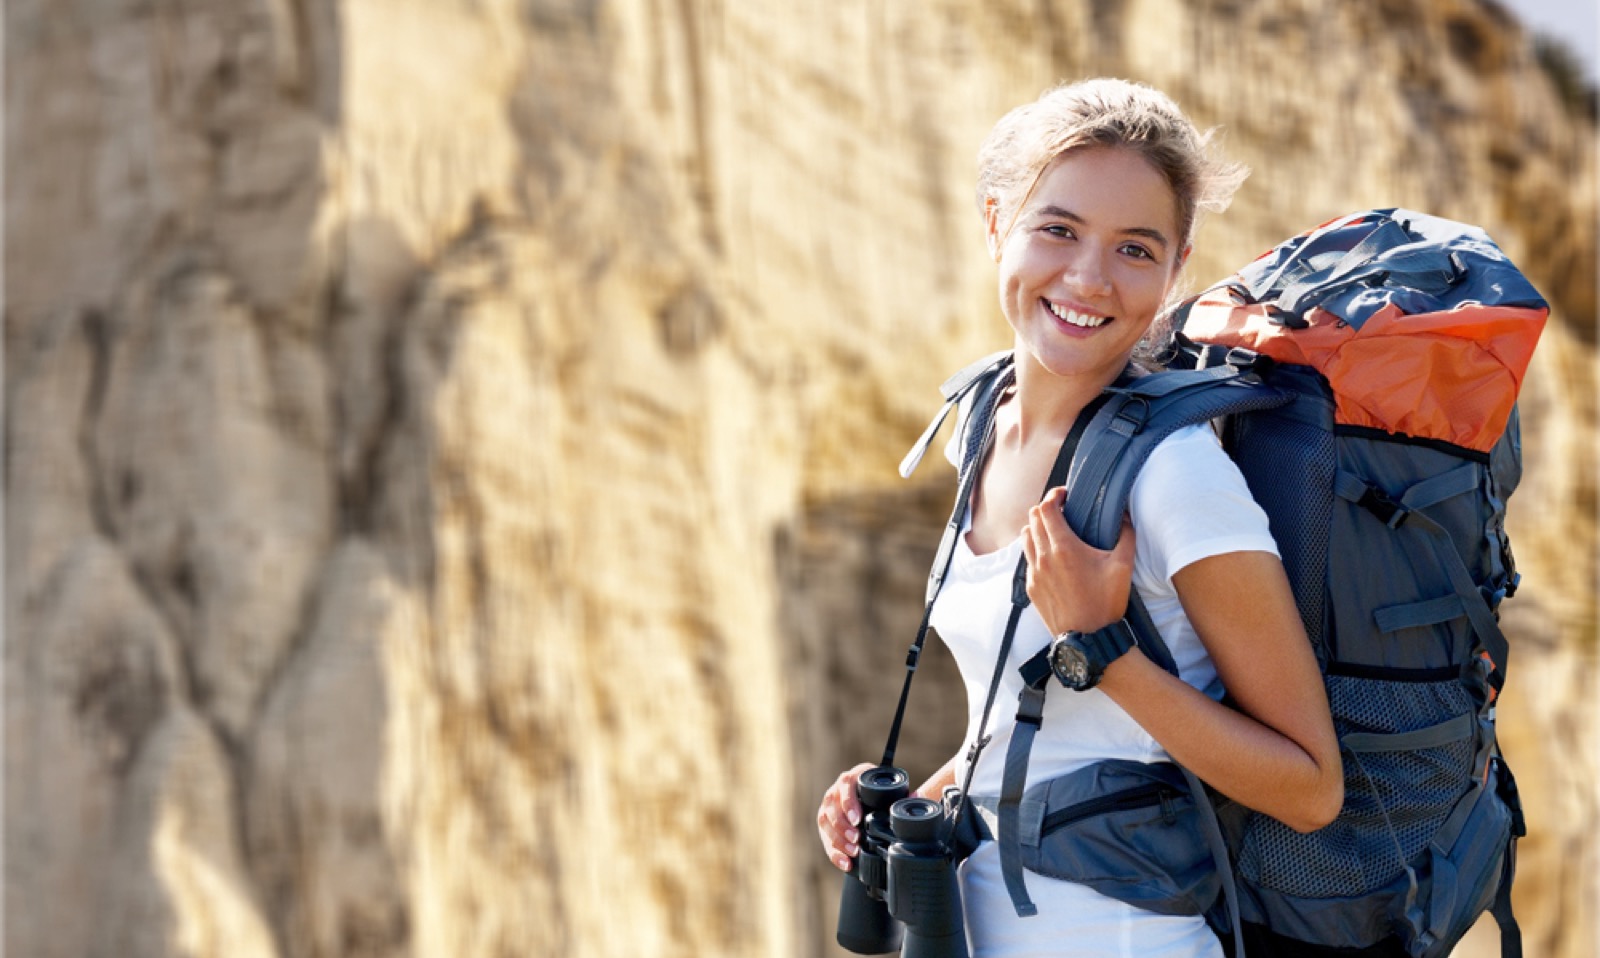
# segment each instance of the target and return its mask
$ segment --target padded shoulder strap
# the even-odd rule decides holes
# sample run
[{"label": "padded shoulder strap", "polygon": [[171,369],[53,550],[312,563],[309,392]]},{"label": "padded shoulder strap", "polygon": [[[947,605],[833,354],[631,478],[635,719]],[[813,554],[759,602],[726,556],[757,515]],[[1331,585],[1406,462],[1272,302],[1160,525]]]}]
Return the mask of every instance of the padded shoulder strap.
[{"label": "padded shoulder strap", "polygon": [[1178,429],[1229,414],[1281,406],[1292,400],[1292,394],[1266,385],[1255,375],[1230,364],[1198,370],[1178,370],[1153,373],[1123,387],[1112,387],[1113,399],[1096,415],[1074,457],[1064,511],[1068,523],[1080,537],[1097,549],[1111,549],[1116,543],[1133,482],[1155,446]]},{"label": "padded shoulder strap", "polygon": [[[1156,445],[1178,429],[1224,415],[1284,405],[1293,399],[1290,393],[1264,385],[1256,375],[1236,366],[1224,365],[1204,369],[1171,371],[1152,374],[1111,389],[1112,398],[1091,422],[1074,456],[1064,511],[1070,526],[1095,548],[1110,549],[1116,544],[1134,479]],[[1202,832],[1220,878],[1226,918],[1233,936],[1235,957],[1244,955],[1238,894],[1224,836],[1204,784],[1188,768],[1180,765],[1201,816]],[[1167,672],[1178,676],[1178,667],[1136,590],[1132,589],[1126,617],[1143,652]]]}]

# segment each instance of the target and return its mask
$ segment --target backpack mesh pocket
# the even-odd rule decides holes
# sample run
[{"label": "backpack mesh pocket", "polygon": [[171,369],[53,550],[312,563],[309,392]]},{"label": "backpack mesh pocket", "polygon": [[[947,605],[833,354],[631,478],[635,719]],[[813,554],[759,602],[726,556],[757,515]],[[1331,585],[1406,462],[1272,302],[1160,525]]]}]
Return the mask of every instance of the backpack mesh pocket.
[{"label": "backpack mesh pocket", "polygon": [[[1272,534],[1278,545],[1300,615],[1314,649],[1326,648],[1326,579],[1331,546],[1334,477],[1337,466],[1335,441],[1331,428],[1331,402],[1312,395],[1302,395],[1293,406],[1243,416],[1230,420],[1228,445],[1255,499],[1269,517]],[[1278,381],[1294,382],[1290,369],[1279,369]]]},{"label": "backpack mesh pocket", "polygon": [[[1346,801],[1338,820],[1322,830],[1303,835],[1266,816],[1254,813],[1245,827],[1238,869],[1246,883],[1305,898],[1348,897],[1384,888],[1403,872],[1405,864],[1416,860],[1470,782],[1475,746],[1474,723],[1462,723],[1467,734],[1437,746],[1344,754]],[[1461,681],[1413,682],[1329,675],[1326,682],[1339,738],[1360,733],[1384,735],[1423,730],[1476,712],[1472,697]]]}]

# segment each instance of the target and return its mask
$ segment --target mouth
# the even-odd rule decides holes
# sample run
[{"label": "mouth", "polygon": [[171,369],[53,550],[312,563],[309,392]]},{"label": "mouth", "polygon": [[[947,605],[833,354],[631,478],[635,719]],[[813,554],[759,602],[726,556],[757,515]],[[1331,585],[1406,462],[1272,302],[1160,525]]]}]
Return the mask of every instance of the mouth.
[{"label": "mouth", "polygon": [[1113,321],[1115,317],[1079,311],[1047,300],[1041,300],[1047,309],[1060,321],[1074,327],[1084,329],[1092,329],[1101,327]]}]

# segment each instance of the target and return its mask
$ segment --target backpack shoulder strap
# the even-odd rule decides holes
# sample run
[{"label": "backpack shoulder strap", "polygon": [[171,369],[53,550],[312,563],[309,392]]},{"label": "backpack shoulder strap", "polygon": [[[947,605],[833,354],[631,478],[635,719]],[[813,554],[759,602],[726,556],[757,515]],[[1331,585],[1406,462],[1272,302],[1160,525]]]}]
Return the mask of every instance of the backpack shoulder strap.
[{"label": "backpack shoulder strap", "polygon": [[1194,370],[1173,370],[1146,375],[1123,387],[1112,387],[1113,399],[1094,417],[1075,455],[1069,476],[1065,518],[1077,534],[1096,549],[1114,548],[1135,478],[1155,447],[1178,429],[1235,413],[1277,407],[1292,401],[1292,394],[1264,384],[1245,362]]},{"label": "backpack shoulder strap", "polygon": [[[1158,372],[1109,389],[1111,397],[1090,422],[1073,457],[1064,512],[1073,531],[1096,548],[1109,549],[1115,545],[1135,477],[1157,444],[1180,428],[1234,413],[1285,405],[1293,395],[1263,384],[1247,361],[1204,369]],[[1242,955],[1243,940],[1237,892],[1224,836],[1204,784],[1185,766],[1179,765],[1201,817],[1201,830],[1222,884],[1224,908],[1236,955]],[[1140,649],[1160,667],[1177,677],[1179,672],[1170,650],[1151,619],[1136,589],[1131,590],[1126,619],[1135,632]],[[1003,791],[1018,792],[1026,779],[1027,744],[1018,745],[1026,730],[1020,721],[1008,753]],[[1040,698],[1048,671],[1042,651],[1022,667],[1025,683]]]},{"label": "backpack shoulder strap", "polygon": [[[1005,350],[982,358],[959,371],[941,385],[940,390],[945,402],[899,465],[899,474],[908,479],[918,466],[935,436],[950,412],[970,396],[982,400],[1001,381],[999,374],[1011,366],[1013,355],[1011,350]],[[969,404],[968,409],[985,411],[989,404],[980,400]],[[982,433],[981,429],[967,431]]]}]

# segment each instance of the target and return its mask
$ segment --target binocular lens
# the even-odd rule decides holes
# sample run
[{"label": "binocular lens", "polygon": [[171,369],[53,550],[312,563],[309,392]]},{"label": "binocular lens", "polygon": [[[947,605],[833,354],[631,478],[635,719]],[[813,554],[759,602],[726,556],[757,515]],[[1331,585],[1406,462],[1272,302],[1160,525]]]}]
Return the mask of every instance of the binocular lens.
[{"label": "binocular lens", "polygon": [[909,777],[906,772],[899,768],[880,766],[865,771],[857,780],[857,794],[860,801],[867,809],[876,811],[885,809],[909,794]]},{"label": "binocular lens", "polygon": [[937,841],[944,821],[944,806],[927,798],[915,797],[898,800],[891,808],[891,827],[897,840],[912,843],[925,843]]}]

